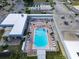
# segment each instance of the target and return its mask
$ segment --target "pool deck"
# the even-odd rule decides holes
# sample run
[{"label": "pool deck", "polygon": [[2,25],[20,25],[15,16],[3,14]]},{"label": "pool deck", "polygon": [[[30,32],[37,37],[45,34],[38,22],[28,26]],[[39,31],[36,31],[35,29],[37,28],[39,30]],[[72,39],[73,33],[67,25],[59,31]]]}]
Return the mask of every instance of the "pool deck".
[{"label": "pool deck", "polygon": [[[42,27],[43,26],[48,29],[48,32],[47,35],[48,35],[48,42],[49,42],[47,47],[46,46],[47,50],[53,50],[53,48],[52,48],[52,40],[53,41],[55,46],[57,46],[55,44],[54,38],[52,38],[52,36],[50,35],[51,32],[53,32],[51,28],[49,25],[51,25],[51,23],[48,23],[48,24],[45,23],[44,22],[39,22],[39,23],[38,22],[32,23],[32,24],[36,24],[36,25],[34,25],[36,29],[36,27],[40,27],[40,26]],[[34,29],[32,30],[32,38],[34,33]],[[34,46],[32,46],[34,50],[35,48]],[[33,25],[31,26],[32,29]],[[41,25],[39,25],[40,23]],[[48,24],[50,24],[48,25]],[[37,24],[38,24],[38,25]],[[51,49],[50,49],[51,48]]]},{"label": "pool deck", "polygon": [[[47,27],[45,23],[39,22],[39,23],[37,22],[37,23],[35,22],[35,24],[38,24],[38,25],[33,25],[30,28],[33,28],[31,32],[32,32],[32,36],[34,38],[34,30],[35,30],[35,28],[38,28],[38,27],[45,27],[47,29]],[[40,48],[40,49],[49,49],[49,37],[48,37],[48,45],[46,46],[46,48]],[[34,46],[34,44],[32,44],[32,47],[34,49],[38,48]],[[41,25],[39,25],[41,23]],[[48,32],[47,35],[48,35]],[[34,27],[36,27],[34,28]],[[38,49],[39,49],[39,48]]]},{"label": "pool deck", "polygon": [[[29,26],[29,30],[32,33],[30,35],[31,38],[34,38],[34,30],[35,30],[35,28],[42,27],[46,28],[49,31],[47,32],[47,36],[48,36],[48,44],[46,48],[44,48],[46,51],[57,51],[58,46],[57,46],[57,42],[55,41],[55,38],[52,38],[52,37],[55,37],[50,35],[51,32],[53,32],[53,30],[52,30],[52,26],[51,26],[52,25],[51,22],[46,23],[46,22],[31,22],[30,26]],[[30,53],[30,54],[33,54],[32,52],[33,52],[33,49],[34,51],[37,51],[36,47],[34,46],[34,44],[33,44],[33,39],[31,39],[31,42],[29,43],[30,44],[30,47],[29,47],[31,51],[26,54],[29,54]],[[31,43],[31,44],[30,44]]]}]

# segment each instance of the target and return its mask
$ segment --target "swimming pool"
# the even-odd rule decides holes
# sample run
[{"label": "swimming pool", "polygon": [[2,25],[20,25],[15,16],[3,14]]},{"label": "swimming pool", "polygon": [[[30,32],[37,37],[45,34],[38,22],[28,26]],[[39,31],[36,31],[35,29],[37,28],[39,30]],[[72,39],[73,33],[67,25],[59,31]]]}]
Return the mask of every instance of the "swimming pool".
[{"label": "swimming pool", "polygon": [[49,44],[48,43],[47,30],[44,28],[36,28],[34,32],[34,45],[37,47],[45,47]]}]

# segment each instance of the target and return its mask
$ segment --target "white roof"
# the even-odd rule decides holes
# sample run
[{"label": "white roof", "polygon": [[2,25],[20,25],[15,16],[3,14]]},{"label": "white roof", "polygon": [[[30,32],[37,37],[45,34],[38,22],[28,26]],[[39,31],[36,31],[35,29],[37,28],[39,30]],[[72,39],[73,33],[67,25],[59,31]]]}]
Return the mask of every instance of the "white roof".
[{"label": "white roof", "polygon": [[66,46],[66,48],[71,59],[79,59],[79,55],[78,57],[77,52],[79,52],[79,41],[64,41]]},{"label": "white roof", "polygon": [[40,5],[40,9],[43,10],[51,10],[53,8],[49,5]]},{"label": "white roof", "polygon": [[[23,33],[24,26],[26,22],[27,18],[27,14],[9,14],[6,18],[0,25],[2,26],[6,26],[6,27],[10,26],[14,26],[13,27],[10,33],[8,34],[11,35],[22,35]],[[25,16],[22,16],[23,15]]]},{"label": "white roof", "polygon": [[75,8],[79,10],[79,6],[72,6]]}]

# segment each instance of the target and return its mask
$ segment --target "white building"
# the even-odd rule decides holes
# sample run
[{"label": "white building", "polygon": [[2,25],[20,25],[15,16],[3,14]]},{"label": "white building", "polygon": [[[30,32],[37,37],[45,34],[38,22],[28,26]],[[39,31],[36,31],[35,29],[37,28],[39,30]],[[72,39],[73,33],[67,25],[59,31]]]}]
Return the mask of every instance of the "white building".
[{"label": "white building", "polygon": [[19,39],[17,38],[22,39],[24,33],[25,25],[27,21],[27,14],[9,14],[3,21],[0,25],[2,27],[6,30],[5,31],[3,35],[3,37],[7,37],[7,40],[17,39]]}]

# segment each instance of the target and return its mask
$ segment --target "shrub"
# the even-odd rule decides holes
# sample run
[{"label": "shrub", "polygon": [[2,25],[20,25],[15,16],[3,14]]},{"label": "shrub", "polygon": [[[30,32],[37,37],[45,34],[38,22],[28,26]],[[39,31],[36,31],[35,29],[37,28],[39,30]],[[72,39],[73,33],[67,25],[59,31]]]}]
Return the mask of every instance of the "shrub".
[{"label": "shrub", "polygon": [[6,45],[2,45],[2,49],[4,50],[8,48],[8,47],[7,43]]},{"label": "shrub", "polygon": [[27,7],[25,11],[27,14],[30,14],[30,11]]}]

